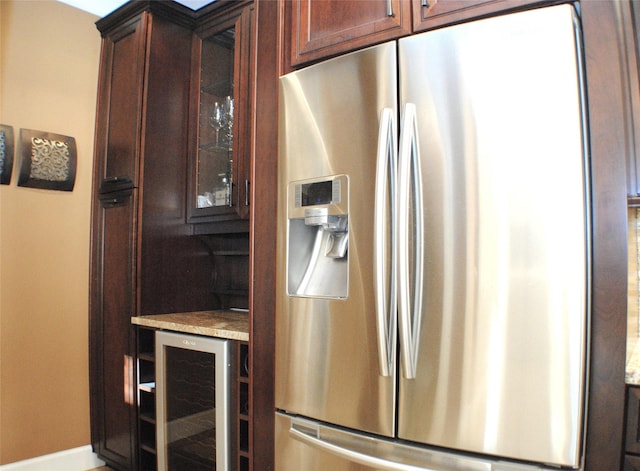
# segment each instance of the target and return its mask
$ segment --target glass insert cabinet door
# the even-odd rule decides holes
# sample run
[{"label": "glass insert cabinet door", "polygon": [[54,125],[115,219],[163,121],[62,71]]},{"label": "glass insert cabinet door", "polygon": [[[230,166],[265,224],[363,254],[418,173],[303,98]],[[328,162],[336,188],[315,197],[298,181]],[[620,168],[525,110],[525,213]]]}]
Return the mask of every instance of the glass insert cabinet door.
[{"label": "glass insert cabinet door", "polygon": [[186,471],[212,470],[225,471],[231,470],[229,428],[229,341],[220,339],[159,331],[156,335],[156,411],[157,457],[159,470]]},{"label": "glass insert cabinet door", "polygon": [[189,216],[191,222],[205,221],[213,216],[228,215],[246,217],[248,202],[248,142],[249,134],[246,129],[248,121],[250,50],[251,10],[246,9],[211,26],[194,36],[194,69],[192,73],[192,96],[197,97],[197,103],[192,100],[194,111],[192,115],[192,142],[197,143],[190,153],[192,166],[190,206]]}]

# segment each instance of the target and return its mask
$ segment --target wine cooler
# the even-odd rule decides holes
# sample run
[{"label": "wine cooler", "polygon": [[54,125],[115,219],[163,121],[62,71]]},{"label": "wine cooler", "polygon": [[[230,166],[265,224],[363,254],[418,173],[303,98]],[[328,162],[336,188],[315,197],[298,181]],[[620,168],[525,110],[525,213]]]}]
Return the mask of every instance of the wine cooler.
[{"label": "wine cooler", "polygon": [[159,470],[184,471],[214,470],[227,471],[231,470],[229,430],[230,424],[229,377],[230,365],[229,340],[158,331],[156,335],[156,375],[157,461]]}]

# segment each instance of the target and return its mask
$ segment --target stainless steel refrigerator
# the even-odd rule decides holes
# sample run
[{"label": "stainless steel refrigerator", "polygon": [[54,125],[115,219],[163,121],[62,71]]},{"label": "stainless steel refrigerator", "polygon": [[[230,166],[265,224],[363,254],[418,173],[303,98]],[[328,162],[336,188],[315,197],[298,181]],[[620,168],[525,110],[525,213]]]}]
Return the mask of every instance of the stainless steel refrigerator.
[{"label": "stainless steel refrigerator", "polygon": [[429,470],[526,470],[582,467],[585,415],[590,286],[588,157],[578,14],[570,3],[508,14],[452,26],[386,43],[320,63],[280,77],[278,248],[276,334],[276,470],[280,471]]}]

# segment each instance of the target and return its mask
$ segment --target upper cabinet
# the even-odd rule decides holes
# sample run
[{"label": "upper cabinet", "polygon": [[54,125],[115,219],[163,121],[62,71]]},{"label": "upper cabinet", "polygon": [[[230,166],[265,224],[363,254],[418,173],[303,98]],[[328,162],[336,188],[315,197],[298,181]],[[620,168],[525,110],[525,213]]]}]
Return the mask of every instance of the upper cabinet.
[{"label": "upper cabinet", "polygon": [[627,76],[625,94],[625,112],[627,116],[628,128],[626,134],[627,193],[629,206],[640,207],[640,57],[640,5],[636,2],[620,3],[623,10],[622,25],[623,40],[626,45],[626,55],[621,56],[621,68],[625,71]]},{"label": "upper cabinet", "polygon": [[459,22],[470,19],[476,19],[485,16],[491,15],[498,12],[516,9],[530,3],[534,3],[537,0],[412,0],[413,8],[413,31],[418,32],[445,25]]},{"label": "upper cabinet", "polygon": [[[144,15],[140,14],[104,34],[102,53],[102,72],[101,103],[105,104],[99,110],[97,158],[98,169],[100,180],[98,184],[101,192],[115,191],[124,184],[131,186],[138,186],[138,174],[140,150],[140,125],[142,105],[145,58],[145,37],[148,21]],[[111,78],[125,76],[132,78],[126,81],[116,81]]]},{"label": "upper cabinet", "polygon": [[346,0],[338,1],[316,0],[291,0],[287,2],[289,8],[286,18],[290,19],[290,66],[295,67],[392,39],[437,27],[520,7],[537,0]]},{"label": "upper cabinet", "polygon": [[249,213],[250,125],[251,40],[253,19],[253,6],[249,4],[218,15],[203,24],[194,35],[192,54],[192,68],[190,122],[190,177],[188,191],[188,218],[191,223],[223,221],[248,218]]},{"label": "upper cabinet", "polygon": [[291,40],[291,64],[297,65],[358,48],[370,44],[409,34],[411,30],[411,3],[404,0],[359,0],[351,1],[301,0],[292,0],[290,4],[292,17]]}]

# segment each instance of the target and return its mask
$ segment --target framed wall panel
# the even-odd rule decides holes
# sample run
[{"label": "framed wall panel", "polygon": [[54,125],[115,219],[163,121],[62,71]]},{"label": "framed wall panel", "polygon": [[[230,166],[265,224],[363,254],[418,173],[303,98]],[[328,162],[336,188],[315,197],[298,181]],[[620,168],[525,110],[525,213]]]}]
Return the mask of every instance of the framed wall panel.
[{"label": "framed wall panel", "polygon": [[18,186],[65,191],[73,191],[75,180],[77,155],[75,138],[67,136],[40,131],[25,129],[21,129],[18,152],[20,159],[20,169]]},{"label": "framed wall panel", "polygon": [[14,152],[14,138],[13,127],[0,124],[0,184],[8,185],[11,180],[13,166]]}]

